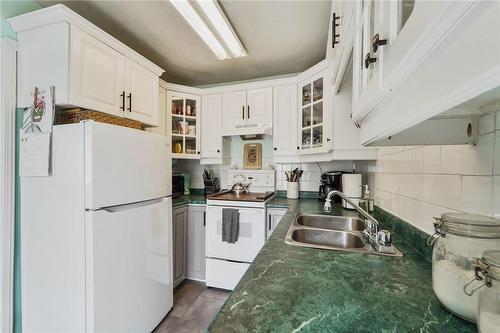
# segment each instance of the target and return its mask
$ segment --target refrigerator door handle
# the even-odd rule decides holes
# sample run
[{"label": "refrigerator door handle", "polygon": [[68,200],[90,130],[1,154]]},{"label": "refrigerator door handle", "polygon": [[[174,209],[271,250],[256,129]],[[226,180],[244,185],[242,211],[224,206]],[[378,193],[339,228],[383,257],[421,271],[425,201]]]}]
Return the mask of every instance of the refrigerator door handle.
[{"label": "refrigerator door handle", "polygon": [[124,211],[137,208],[151,205],[165,201],[167,197],[161,197],[163,198],[159,198],[148,200],[132,203],[114,206],[100,208],[100,209],[97,210],[104,210],[104,211],[112,213]]}]

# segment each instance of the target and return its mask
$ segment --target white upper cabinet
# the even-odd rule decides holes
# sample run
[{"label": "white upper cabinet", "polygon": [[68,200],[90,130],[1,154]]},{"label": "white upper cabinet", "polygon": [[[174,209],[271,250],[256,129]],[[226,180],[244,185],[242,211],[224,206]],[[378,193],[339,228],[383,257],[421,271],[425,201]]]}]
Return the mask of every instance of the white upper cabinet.
[{"label": "white upper cabinet", "polygon": [[[70,98],[75,105],[85,106],[90,109],[96,110],[118,116],[123,116],[125,101],[125,89],[124,85],[125,81],[125,57],[120,53],[88,34],[75,27],[71,28],[70,49],[70,57],[72,65],[70,75],[72,75],[70,88]],[[58,87],[56,87],[56,99]]]},{"label": "white upper cabinet", "polygon": [[247,91],[247,108],[246,112],[247,120],[247,125],[259,124],[266,123],[272,123],[272,89],[270,86],[269,88],[253,89]]},{"label": "white upper cabinet", "polygon": [[204,95],[202,98],[202,120],[201,157],[202,159],[211,158],[218,158],[222,156],[223,142],[223,138],[221,133],[222,129],[222,94],[214,94],[210,95]]},{"label": "white upper cabinet", "polygon": [[227,92],[223,93],[223,135],[262,134],[266,132],[270,134],[272,126],[272,87]]},{"label": "white upper cabinet", "polygon": [[[361,140],[363,144],[376,144],[404,130],[414,126],[477,97],[484,95],[481,99],[483,104],[487,102],[486,94],[500,86],[500,68],[498,59],[500,54],[500,39],[491,31],[498,31],[500,27],[498,16],[500,5],[499,1],[412,1],[408,0],[384,1],[370,1],[358,2],[356,29],[356,40],[353,51],[354,80],[353,105],[353,120],[361,123],[362,135]],[[434,144],[440,144],[439,140]]]},{"label": "white upper cabinet", "polygon": [[223,93],[223,132],[231,132],[243,127],[246,123],[246,117],[245,113],[246,109],[246,91],[237,91],[235,92],[229,92]]},{"label": "white upper cabinet", "polygon": [[297,85],[287,85],[285,86],[278,86],[273,88],[273,118],[273,156],[291,156],[298,153],[297,146]]},{"label": "white upper cabinet", "polygon": [[[30,93],[35,86],[55,85],[56,104],[62,107],[79,107],[137,120],[148,126],[157,126],[159,122],[158,107],[158,97],[159,77],[164,71],[148,60],[63,5],[56,5],[8,19],[18,39],[18,107],[27,107],[31,102]],[[48,47],[47,38],[50,38],[50,47]]]},{"label": "white upper cabinet", "polygon": [[331,18],[327,48],[326,59],[332,64],[329,68],[332,77],[333,91],[336,92],[339,88],[346,71],[351,54],[354,37],[355,23],[354,25],[356,2],[352,1],[333,0],[331,8]]},{"label": "white upper cabinet", "polygon": [[126,99],[126,107],[124,117],[147,124],[159,124],[158,103],[158,93],[159,77],[141,65],[127,58],[125,70],[125,90],[127,94]]}]

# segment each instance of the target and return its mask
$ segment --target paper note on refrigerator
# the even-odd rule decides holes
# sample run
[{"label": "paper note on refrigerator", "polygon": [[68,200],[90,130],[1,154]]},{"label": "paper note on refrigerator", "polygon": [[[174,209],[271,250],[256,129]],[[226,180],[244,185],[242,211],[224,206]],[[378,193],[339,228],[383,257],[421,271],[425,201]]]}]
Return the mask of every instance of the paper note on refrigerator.
[{"label": "paper note on refrigerator", "polygon": [[20,137],[20,150],[19,171],[21,176],[48,176],[50,173],[50,164],[51,132],[37,133],[31,133],[27,134],[21,132]]},{"label": "paper note on refrigerator", "polygon": [[23,124],[20,130],[20,166],[19,168],[20,176],[50,176],[51,142],[52,128],[55,110],[54,86],[41,89],[35,87],[32,93],[33,104],[24,109],[23,120]]}]

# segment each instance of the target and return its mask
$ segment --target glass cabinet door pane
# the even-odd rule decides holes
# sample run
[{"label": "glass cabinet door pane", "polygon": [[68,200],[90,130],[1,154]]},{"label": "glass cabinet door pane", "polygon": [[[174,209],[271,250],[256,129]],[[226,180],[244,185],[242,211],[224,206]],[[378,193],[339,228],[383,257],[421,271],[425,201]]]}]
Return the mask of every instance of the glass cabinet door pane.
[{"label": "glass cabinet door pane", "polygon": [[315,80],[313,84],[313,101],[315,102],[321,100],[323,97],[323,78],[318,78],[320,79]]},{"label": "glass cabinet door pane", "polygon": [[171,111],[172,115],[177,115],[182,116],[184,113],[184,99],[180,97],[175,97],[175,95],[172,99]]},{"label": "glass cabinet door pane", "polygon": [[185,154],[192,155],[190,154],[195,154],[197,153],[196,148],[196,139],[194,138],[186,137],[185,140]]},{"label": "glass cabinet door pane", "polygon": [[309,126],[311,126],[312,121],[311,120],[311,106],[309,106],[302,109],[302,126],[303,128]]},{"label": "glass cabinet door pane", "polygon": [[302,104],[303,106],[309,104],[311,101],[311,86],[312,85],[308,84],[302,87]]},{"label": "glass cabinet door pane", "polygon": [[323,101],[316,103],[313,106],[312,121],[312,125],[316,125],[324,123],[323,122]]},{"label": "glass cabinet door pane", "polygon": [[302,144],[302,149],[310,149],[311,147],[311,128],[302,130],[302,140],[301,138]]},{"label": "glass cabinet door pane", "polygon": [[190,99],[186,99],[186,103],[185,114],[186,116],[195,117],[197,111],[196,100]]},{"label": "glass cabinet door pane", "polygon": [[323,126],[318,126],[313,128],[312,138],[312,142],[313,148],[322,147],[323,143]]},{"label": "glass cabinet door pane", "polygon": [[172,152],[178,154],[182,154],[184,150],[182,149],[184,148],[183,141],[183,137],[181,136],[172,136]]}]

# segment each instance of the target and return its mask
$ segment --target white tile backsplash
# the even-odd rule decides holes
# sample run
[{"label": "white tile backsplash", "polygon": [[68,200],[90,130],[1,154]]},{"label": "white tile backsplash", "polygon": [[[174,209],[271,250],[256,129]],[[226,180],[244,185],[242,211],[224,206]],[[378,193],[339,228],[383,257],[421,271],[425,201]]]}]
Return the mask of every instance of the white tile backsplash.
[{"label": "white tile backsplash", "polygon": [[493,209],[492,215],[498,218],[500,218],[500,176],[494,176],[493,181],[493,205],[492,209]]},{"label": "white tile backsplash", "polygon": [[407,221],[429,234],[433,232],[433,217],[452,211],[473,213],[500,217],[500,112],[480,116],[480,134],[477,145],[456,145],[413,147],[383,147],[379,149],[378,160],[374,163],[367,163],[368,183],[372,185],[372,191],[377,205]]}]

